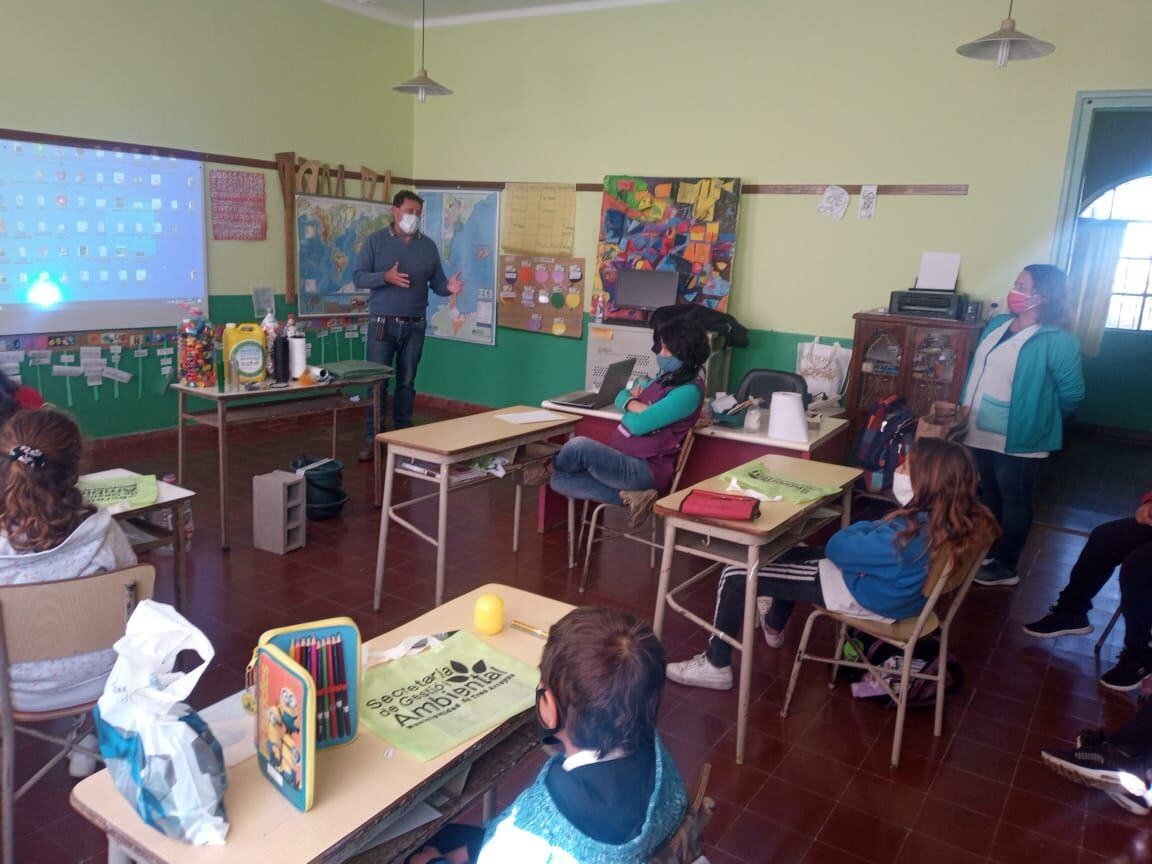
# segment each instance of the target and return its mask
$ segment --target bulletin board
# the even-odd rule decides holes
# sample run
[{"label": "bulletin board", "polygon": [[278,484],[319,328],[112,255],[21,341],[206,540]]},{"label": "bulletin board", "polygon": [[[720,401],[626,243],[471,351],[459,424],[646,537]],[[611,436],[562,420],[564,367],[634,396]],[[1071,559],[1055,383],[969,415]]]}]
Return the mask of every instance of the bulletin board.
[{"label": "bulletin board", "polygon": [[612,302],[618,270],[674,270],[678,275],[677,303],[694,303],[725,312],[731,292],[731,275],[734,262],[741,183],[740,179],[711,177],[679,178],[612,175],[605,177],[594,290],[608,294],[607,320],[642,320],[643,312],[615,308]]},{"label": "bulletin board", "polygon": [[499,326],[578,339],[582,338],[586,270],[584,258],[517,255],[501,255],[502,282],[499,291]]}]

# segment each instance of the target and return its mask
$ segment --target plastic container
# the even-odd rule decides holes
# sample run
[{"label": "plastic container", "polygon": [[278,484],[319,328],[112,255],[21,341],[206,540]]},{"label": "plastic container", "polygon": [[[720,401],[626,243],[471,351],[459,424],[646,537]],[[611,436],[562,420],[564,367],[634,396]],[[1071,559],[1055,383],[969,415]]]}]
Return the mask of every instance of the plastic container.
[{"label": "plastic container", "polygon": [[244,323],[233,327],[226,327],[224,333],[224,352],[226,363],[234,372],[237,384],[262,381],[265,377],[265,346],[264,335],[258,324],[252,323]]},{"label": "plastic container", "polygon": [[[306,487],[305,491],[306,513],[309,519],[326,519],[338,516],[347,500],[348,496],[342,487],[342,479],[343,463],[338,460],[320,460],[306,455],[302,455],[291,463],[292,470],[297,471],[305,468]],[[315,464],[315,467],[306,467]]]}]

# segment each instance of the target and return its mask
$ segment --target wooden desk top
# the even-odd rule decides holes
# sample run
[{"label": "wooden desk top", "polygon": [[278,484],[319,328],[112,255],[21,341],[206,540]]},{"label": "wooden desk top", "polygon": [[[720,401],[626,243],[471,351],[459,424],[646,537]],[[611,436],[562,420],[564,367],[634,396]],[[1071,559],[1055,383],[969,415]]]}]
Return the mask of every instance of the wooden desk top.
[{"label": "wooden desk top", "polygon": [[[72,790],[71,803],[88,820],[117,839],[129,854],[143,862],[191,862],[304,862],[338,860],[341,841],[382,820],[394,804],[413,789],[424,785],[431,789],[454,770],[459,757],[482,740],[482,735],[424,763],[396,748],[390,756],[386,742],[364,727],[352,743],[318,752],[314,808],[305,814],[296,810],[260,773],[255,756],[230,768],[225,804],[231,826],[224,847],[196,847],[164,836],[144,823],[114,786],[105,769],[78,783]],[[504,599],[506,624],[514,619],[547,629],[574,607],[568,604],[505,585],[489,584],[470,592],[364,644],[375,648],[388,649],[409,636],[471,628],[474,600],[482,593],[496,593]],[[538,665],[545,641],[507,626],[500,634],[482,638],[492,647],[533,666]]]},{"label": "wooden desk top", "polygon": [[561,432],[579,422],[579,417],[571,413],[551,412],[558,415],[558,419],[535,423],[520,424],[497,419],[500,415],[540,411],[530,406],[518,405],[414,427],[381,433],[376,437],[379,443],[394,444],[440,455],[451,455],[489,446],[497,446],[504,442],[543,432]]},{"label": "wooden desk top", "polygon": [[294,381],[282,386],[273,387],[269,386],[253,390],[241,388],[221,391],[214,387],[193,387],[176,383],[169,387],[186,395],[210,400],[216,402],[230,402],[239,400],[266,397],[306,397],[313,393],[331,392],[342,388],[370,384],[390,378],[393,373],[391,369],[384,371],[351,379],[334,379],[327,382],[308,385],[302,385]]},{"label": "wooden desk top", "polygon": [[[679,513],[680,503],[693,488],[717,492],[725,492],[728,482],[718,475],[671,494],[657,501],[654,506],[656,514],[720,526],[752,535],[769,536],[813,508],[819,501],[798,504],[787,501],[761,502],[759,519],[752,521],[733,521],[703,518]],[[843,489],[849,487],[863,473],[859,469],[774,454],[767,454],[745,465],[763,464],[783,477]]]},{"label": "wooden desk top", "polygon": [[[810,452],[822,445],[847,427],[848,421],[841,418],[823,417],[819,429],[808,428],[808,441],[801,442],[769,437],[768,432],[768,417],[765,409],[760,432],[747,432],[742,429],[715,424],[697,426],[694,430],[696,435],[772,448],[803,452]],[[622,412],[613,406],[599,409],[592,409],[573,406],[563,406],[546,399],[542,404],[544,408],[615,422],[620,420]]]}]

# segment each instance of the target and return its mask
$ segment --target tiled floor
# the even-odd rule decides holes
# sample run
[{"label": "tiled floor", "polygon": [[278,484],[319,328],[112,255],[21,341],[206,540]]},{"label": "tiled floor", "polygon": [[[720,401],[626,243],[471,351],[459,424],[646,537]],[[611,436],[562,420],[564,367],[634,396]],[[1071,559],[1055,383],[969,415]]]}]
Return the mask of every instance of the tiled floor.
[{"label": "tiled floor", "polygon": [[[778,716],[799,627],[778,652],[757,647],[747,762],[734,764],[734,695],[668,686],[661,729],[690,785],[703,761],[713,765],[710,792],[719,802],[709,833],[711,862],[940,862],[1139,862],[1152,860],[1152,823],[1119,810],[1105,795],[1075,786],[1051,774],[1039,761],[1040,747],[1061,745],[1083,727],[1122,723],[1132,712],[1132,700],[1101,690],[1094,679],[1116,654],[1121,632],[1115,632],[1102,661],[1092,655],[1093,636],[1041,641],[1024,636],[1019,626],[1046,611],[1084,541],[1059,527],[1087,528],[1111,514],[1127,514],[1152,480],[1152,453],[1129,447],[1075,444],[1046,465],[1038,495],[1038,520],[1024,560],[1025,577],[1018,589],[974,588],[957,622],[955,650],[964,667],[965,687],[948,701],[945,734],[933,738],[930,712],[910,713],[900,769],[888,770],[893,712],[879,704],[854,701],[844,686],[829,694],[823,669],[805,672],[789,719]],[[339,520],[309,523],[307,548],[284,557],[256,551],[250,546],[250,476],[286,465],[303,451],[325,453],[326,430],[246,428],[236,436],[228,492],[233,549],[219,552],[213,438],[195,436],[187,483],[198,492],[187,613],[211,638],[218,654],[192,697],[200,707],[240,688],[245,664],[258,633],[274,626],[336,614],[350,614],[369,638],[432,606],[433,551],[398,529],[391,536],[385,603],[380,614],[370,611],[378,512],[371,505],[371,469],[352,460],[359,439],[350,425],[340,442],[350,500]],[[562,531],[539,536],[526,526],[519,555],[510,552],[512,489],[501,483],[461,492],[452,499],[447,589],[451,597],[495,580],[578,603],[578,573],[567,570]],[[18,861],[40,864],[104,860],[103,837],[70,809],[67,798],[72,781],[61,766],[19,803],[17,810]],[[650,617],[656,580],[642,548],[617,542],[599,550],[585,602],[615,604]],[[174,469],[174,442],[104,448],[90,468],[122,466],[160,474]],[[673,615],[665,637],[670,658],[682,659],[702,649],[695,628]],[[1111,583],[1091,617],[1102,628],[1118,601]],[[159,599],[171,599],[170,557],[153,556],[159,568]],[[21,741],[19,773],[26,776],[41,746]],[[713,597],[706,587],[692,598],[698,612],[708,615]],[[535,760],[518,773],[525,783],[538,764]],[[501,788],[504,798],[518,791],[512,782]],[[434,510],[418,517],[433,523]]]}]

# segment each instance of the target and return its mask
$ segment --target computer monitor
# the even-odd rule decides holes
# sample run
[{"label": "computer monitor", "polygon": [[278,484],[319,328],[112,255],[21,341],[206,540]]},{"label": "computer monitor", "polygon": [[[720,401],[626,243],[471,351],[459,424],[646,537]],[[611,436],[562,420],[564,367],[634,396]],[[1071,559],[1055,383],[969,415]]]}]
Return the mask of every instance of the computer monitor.
[{"label": "computer monitor", "polygon": [[676,271],[620,270],[617,272],[616,287],[613,302],[617,308],[625,309],[629,308],[651,310],[664,306],[676,304],[679,277]]}]

